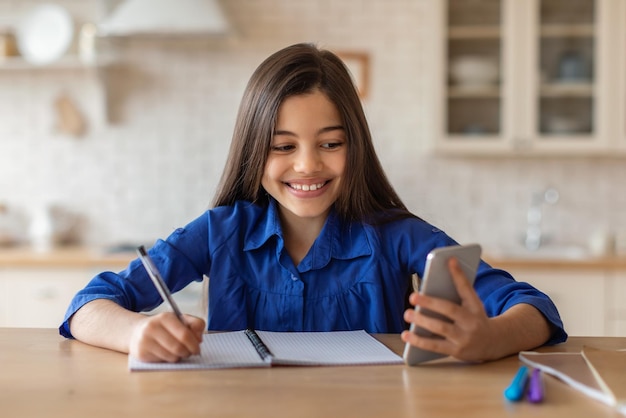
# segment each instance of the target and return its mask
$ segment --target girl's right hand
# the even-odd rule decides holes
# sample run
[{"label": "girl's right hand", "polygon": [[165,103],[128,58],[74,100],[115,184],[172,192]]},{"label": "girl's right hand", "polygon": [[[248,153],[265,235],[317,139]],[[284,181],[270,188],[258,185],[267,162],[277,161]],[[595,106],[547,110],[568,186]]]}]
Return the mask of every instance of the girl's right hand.
[{"label": "girl's right hand", "polygon": [[205,321],[200,318],[189,315],[184,315],[186,325],[182,323],[173,312],[166,312],[151,316],[146,316],[144,320],[138,323],[131,336],[129,348],[129,354],[141,361],[150,362],[176,362],[191,355],[200,353],[200,345],[205,328]]}]

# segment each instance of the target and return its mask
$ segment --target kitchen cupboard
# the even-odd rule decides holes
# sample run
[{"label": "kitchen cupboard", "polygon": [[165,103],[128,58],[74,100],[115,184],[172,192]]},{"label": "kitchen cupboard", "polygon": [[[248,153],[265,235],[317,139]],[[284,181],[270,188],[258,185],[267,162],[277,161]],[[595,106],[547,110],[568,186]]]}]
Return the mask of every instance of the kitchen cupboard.
[{"label": "kitchen cupboard", "polygon": [[432,2],[438,22],[436,34],[441,43],[436,50],[434,69],[436,79],[435,96],[438,101],[437,110],[435,150],[443,154],[484,155],[609,155],[622,146],[614,139],[625,116],[618,109],[619,98],[615,88],[626,77],[626,73],[616,71],[617,66],[625,67],[623,54],[616,53],[625,35],[617,36],[625,20],[616,18],[625,7],[620,0],[448,0]]},{"label": "kitchen cupboard", "polygon": [[619,30],[616,39],[617,44],[615,49],[621,53],[615,54],[620,58],[616,68],[617,72],[620,76],[614,87],[614,90],[618,97],[616,109],[617,118],[619,120],[616,137],[618,138],[618,148],[621,153],[626,153],[626,55],[622,52],[626,50],[626,1],[619,1],[619,9],[614,18],[622,24],[618,24]]},{"label": "kitchen cupboard", "polygon": [[613,271],[608,278],[608,292],[609,298],[607,316],[607,330],[609,335],[616,336],[626,336],[626,271]]},{"label": "kitchen cupboard", "polygon": [[[109,270],[118,271],[119,267],[112,268],[104,265],[100,267],[52,267],[48,266],[36,267],[6,267],[0,268],[0,327],[58,327],[72,298],[80,289],[84,287],[93,276],[102,271]],[[202,317],[205,311],[204,301],[202,295],[202,283],[193,283],[173,296],[183,312]],[[169,309],[163,305],[148,313],[155,313]]]},{"label": "kitchen cupboard", "polygon": [[603,336],[612,335],[608,320],[610,308],[608,297],[607,272],[600,270],[589,270],[573,268],[569,269],[530,268],[507,269],[518,281],[527,282],[550,296],[559,311],[566,330],[570,336]]},{"label": "kitchen cupboard", "polygon": [[0,327],[59,327],[70,300],[79,289],[83,287],[93,275],[90,271],[79,269],[25,268],[5,268],[0,271]]}]

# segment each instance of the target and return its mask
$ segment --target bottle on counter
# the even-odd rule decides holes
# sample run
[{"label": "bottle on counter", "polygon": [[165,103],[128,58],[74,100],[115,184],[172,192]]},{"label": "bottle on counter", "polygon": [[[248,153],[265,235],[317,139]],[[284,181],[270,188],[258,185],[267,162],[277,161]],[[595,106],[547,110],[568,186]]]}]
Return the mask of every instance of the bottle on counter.
[{"label": "bottle on counter", "polygon": [[50,208],[48,205],[43,205],[34,210],[32,218],[29,228],[29,235],[30,243],[35,251],[42,252],[50,251],[54,245],[54,224]]},{"label": "bottle on counter", "polygon": [[97,42],[97,26],[93,23],[89,22],[82,25],[80,30],[79,37],[79,47],[78,45],[80,59],[85,63],[93,63],[96,61],[97,57],[96,40]]}]

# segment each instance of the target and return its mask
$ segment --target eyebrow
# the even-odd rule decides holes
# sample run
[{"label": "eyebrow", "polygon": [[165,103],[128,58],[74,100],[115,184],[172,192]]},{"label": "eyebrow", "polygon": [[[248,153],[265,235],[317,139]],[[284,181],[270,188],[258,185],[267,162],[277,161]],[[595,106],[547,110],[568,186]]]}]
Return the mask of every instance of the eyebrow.
[{"label": "eyebrow", "polygon": [[[341,125],[336,125],[334,126],[330,126],[319,129],[317,132],[318,136],[320,134],[337,130],[341,130],[343,131],[346,129]],[[295,133],[287,130],[275,130],[273,134],[274,136],[279,135],[293,136],[297,136]]]}]

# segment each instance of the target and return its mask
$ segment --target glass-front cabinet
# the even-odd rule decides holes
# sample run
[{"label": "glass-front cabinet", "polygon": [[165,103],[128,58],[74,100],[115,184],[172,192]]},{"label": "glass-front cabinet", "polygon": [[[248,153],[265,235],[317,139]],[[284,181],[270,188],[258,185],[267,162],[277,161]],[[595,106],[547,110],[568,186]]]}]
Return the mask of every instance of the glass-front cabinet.
[{"label": "glass-front cabinet", "polygon": [[436,143],[437,150],[450,153],[481,154],[501,153],[510,154],[590,154],[607,152],[611,135],[611,101],[612,55],[623,55],[615,49],[614,37],[619,21],[614,18],[619,0],[436,0],[441,26],[442,49],[438,60],[441,64],[439,90],[440,104],[439,133]]},{"label": "glass-front cabinet", "polygon": [[626,53],[622,53],[626,50],[626,1],[621,1],[619,10],[616,14],[616,20],[620,22],[618,33],[616,37],[617,41],[616,50],[620,52],[616,54],[619,58],[619,63],[616,67],[616,71],[620,75],[613,91],[618,95],[618,104],[615,109],[616,117],[618,121],[618,129],[617,137],[619,141],[619,151],[626,154]]}]

